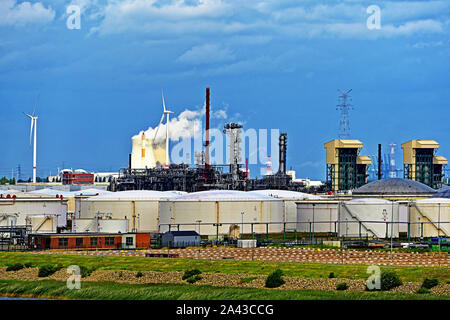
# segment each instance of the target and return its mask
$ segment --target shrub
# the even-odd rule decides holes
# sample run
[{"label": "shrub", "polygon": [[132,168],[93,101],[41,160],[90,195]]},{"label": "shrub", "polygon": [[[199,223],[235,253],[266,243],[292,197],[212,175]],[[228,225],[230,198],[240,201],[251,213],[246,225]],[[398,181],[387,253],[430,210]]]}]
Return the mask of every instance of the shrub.
[{"label": "shrub", "polygon": [[348,287],[347,283],[343,282],[342,283],[338,283],[336,287],[336,290],[347,290],[348,288]]},{"label": "shrub", "polygon": [[430,290],[424,287],[420,287],[417,291],[416,293],[421,294],[425,294],[430,293]]},{"label": "shrub", "polygon": [[95,272],[95,267],[91,267],[91,268],[83,266],[80,266],[80,271],[82,279],[83,278],[87,277],[91,275],[94,270]]},{"label": "shrub", "polygon": [[438,281],[436,278],[431,279],[425,278],[421,286],[423,288],[427,289],[431,289],[436,286],[437,286],[439,282]]},{"label": "shrub", "polygon": [[143,273],[139,271],[139,272],[136,273],[136,277],[139,278],[143,276]]},{"label": "shrub", "polygon": [[118,276],[120,277],[118,278],[122,278],[123,277],[123,273],[124,272],[120,271]]},{"label": "shrub", "polygon": [[30,268],[34,267],[34,264],[29,262],[24,264],[25,268]]},{"label": "shrub", "polygon": [[196,269],[192,269],[190,270],[186,270],[183,276],[182,275],[182,279],[187,281],[187,282],[192,284],[202,279],[203,278],[199,275],[202,273],[200,270]]},{"label": "shrub", "polygon": [[7,266],[6,271],[16,271],[20,270],[24,268],[24,265],[20,263],[18,263],[11,265]]},{"label": "shrub", "polygon": [[192,269],[190,270],[186,270],[182,278],[184,280],[186,280],[194,276],[199,275],[202,273],[200,270],[196,269]]},{"label": "shrub", "polygon": [[266,278],[265,287],[270,288],[276,288],[284,284],[285,282],[283,278],[282,279],[283,274],[282,270],[278,269],[273,272]]},{"label": "shrub", "polygon": [[50,276],[63,267],[60,265],[44,265],[40,267],[38,273],[38,277],[46,277]]},{"label": "shrub", "polygon": [[201,276],[197,274],[198,275],[195,275],[185,280],[189,283],[192,284],[202,279],[202,277]]},{"label": "shrub", "polygon": [[381,275],[381,290],[386,291],[402,285],[402,283],[396,272],[390,271],[386,272],[382,272]]},{"label": "shrub", "polygon": [[330,272],[329,276],[327,277],[330,278],[336,278],[334,272]]}]

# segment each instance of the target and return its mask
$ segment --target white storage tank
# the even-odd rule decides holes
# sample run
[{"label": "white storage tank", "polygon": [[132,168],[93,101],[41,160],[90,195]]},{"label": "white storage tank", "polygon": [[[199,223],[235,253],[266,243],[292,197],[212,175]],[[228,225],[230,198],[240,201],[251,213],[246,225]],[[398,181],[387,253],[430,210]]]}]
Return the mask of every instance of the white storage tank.
[{"label": "white storage tank", "polygon": [[418,200],[412,203],[410,209],[411,233],[411,237],[415,238],[424,237],[437,237],[439,229],[439,236],[450,236],[450,223],[440,223],[443,222],[450,222],[450,199],[442,198],[430,198],[426,199]]},{"label": "white storage tank", "polygon": [[129,233],[135,229],[139,232],[158,232],[159,201],[175,197],[174,193],[155,191],[140,190],[138,191],[129,191],[113,192],[83,199],[82,198],[80,203],[79,218],[93,218],[99,215],[106,215],[113,219],[124,219],[129,221]]},{"label": "white storage tank", "polygon": [[[235,230],[239,228],[240,233],[251,233],[251,225],[245,223],[254,223],[253,228],[254,233],[264,234],[267,230],[270,233],[278,233],[282,232],[284,219],[283,208],[283,202],[275,198],[259,194],[241,191],[219,190],[213,190],[186,194],[182,196],[160,202],[160,233],[167,232],[169,228],[167,224],[173,224],[171,231],[179,230],[175,224],[191,224],[189,225],[180,225],[179,231],[195,230],[202,235],[230,234],[230,230]],[[266,224],[256,224],[259,223],[270,223],[275,222],[278,224],[269,224],[266,231]],[[222,224],[215,226],[213,224]]]},{"label": "white storage tank", "polygon": [[39,215],[33,215],[28,217],[27,221],[28,223],[27,224],[31,226],[31,233],[56,233],[57,231],[57,221],[55,216]]},{"label": "white storage tank", "polygon": [[[392,236],[396,239],[399,235],[399,204],[395,202],[383,199],[367,198],[362,198],[341,203],[341,208],[339,212],[339,236],[352,237],[367,236],[371,238],[390,238],[392,231]],[[397,222],[392,225],[385,222]]]},{"label": "white storage tank", "polygon": [[297,202],[297,232],[333,233],[338,232],[337,224],[334,223],[338,221],[339,201],[333,200],[305,200]]},{"label": "white storage tank", "polygon": [[297,227],[297,206],[296,202],[302,200],[314,200],[323,199],[322,197],[315,195],[299,192],[294,191],[282,190],[267,189],[265,190],[258,190],[250,191],[251,193],[255,193],[272,197],[282,200],[284,205],[284,214],[286,223],[286,231],[294,231]]},{"label": "white storage tank", "polygon": [[13,193],[4,193],[0,195],[0,216],[11,215],[16,215],[16,226],[26,226],[28,217],[37,216],[52,216],[54,217],[58,227],[65,227],[67,223],[67,199],[49,195],[45,195],[21,192],[17,192]]}]

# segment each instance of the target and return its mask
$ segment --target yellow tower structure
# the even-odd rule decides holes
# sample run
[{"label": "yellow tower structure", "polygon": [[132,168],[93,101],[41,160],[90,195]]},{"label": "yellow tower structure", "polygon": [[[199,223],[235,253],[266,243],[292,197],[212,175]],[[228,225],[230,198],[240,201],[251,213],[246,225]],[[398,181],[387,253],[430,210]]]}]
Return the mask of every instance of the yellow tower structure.
[{"label": "yellow tower structure", "polygon": [[449,162],[444,156],[436,156],[437,149],[439,148],[439,143],[433,140],[412,140],[402,144],[401,147],[403,150],[404,178],[420,182],[425,184],[433,188],[441,188],[444,175],[444,166]]},{"label": "yellow tower structure", "polygon": [[335,191],[340,190],[351,190],[359,187],[367,183],[367,166],[372,163],[371,159],[367,156],[363,156],[359,155],[360,151],[363,147],[363,143],[358,140],[348,140],[336,139],[324,144],[326,151],[327,177],[327,184],[330,189]]}]

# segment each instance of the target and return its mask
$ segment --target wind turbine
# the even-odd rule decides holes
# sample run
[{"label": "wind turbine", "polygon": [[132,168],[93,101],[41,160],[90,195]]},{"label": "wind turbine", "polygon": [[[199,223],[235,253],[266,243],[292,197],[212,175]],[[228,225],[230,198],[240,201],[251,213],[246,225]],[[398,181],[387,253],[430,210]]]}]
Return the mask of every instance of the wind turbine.
[{"label": "wind turbine", "polygon": [[33,183],[36,183],[36,157],[37,137],[37,121],[38,117],[35,115],[36,111],[36,106],[35,108],[32,115],[31,115],[24,113],[25,115],[31,119],[30,134],[30,146],[33,133],[33,126],[34,128],[34,137],[33,156]]},{"label": "wind turbine", "polygon": [[164,97],[163,92],[162,93],[163,113],[160,121],[156,130],[155,135],[153,141],[155,141],[160,126],[165,116],[166,116],[166,144],[165,148],[166,154],[165,160],[166,159],[165,167],[168,168],[170,164],[169,155],[169,132],[170,114],[171,114],[175,113],[166,109]]}]

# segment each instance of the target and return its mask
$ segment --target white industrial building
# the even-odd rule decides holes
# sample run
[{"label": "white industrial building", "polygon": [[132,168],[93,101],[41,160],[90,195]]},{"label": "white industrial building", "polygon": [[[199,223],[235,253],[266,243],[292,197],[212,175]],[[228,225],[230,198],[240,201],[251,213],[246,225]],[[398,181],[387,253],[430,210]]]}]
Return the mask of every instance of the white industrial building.
[{"label": "white industrial building", "polygon": [[[160,232],[166,232],[170,229],[167,224],[173,224],[173,230],[178,230],[177,224],[180,224],[179,230],[194,230],[203,235],[230,234],[238,230],[239,233],[251,233],[251,223],[254,223],[253,228],[253,232],[262,234],[267,232],[272,233],[280,233],[283,229],[283,223],[285,220],[283,206],[283,201],[275,198],[260,194],[240,191],[220,190],[211,190],[191,193],[160,202]],[[267,225],[263,223],[273,223]]]},{"label": "white industrial building", "polygon": [[[86,198],[81,197],[77,205],[76,214],[73,223],[74,229],[80,232],[85,232],[77,222],[78,219],[128,220],[128,232],[158,232],[159,220],[159,201],[179,196],[176,192],[165,192],[155,191],[139,190],[137,191],[129,191],[113,192]],[[83,224],[88,222],[79,222]]]},{"label": "white industrial building", "polygon": [[265,190],[260,190],[250,191],[250,193],[254,193],[263,195],[268,196],[279,199],[283,201],[284,209],[284,213],[287,231],[292,231],[296,229],[297,219],[297,206],[296,202],[302,200],[316,200],[323,199],[322,197],[315,195],[299,192],[284,190],[279,190],[267,189]]},{"label": "white industrial building", "polygon": [[4,192],[0,194],[0,226],[31,226],[32,233],[41,233],[56,232],[58,227],[65,227],[67,222],[67,200],[62,197],[21,192]]}]

